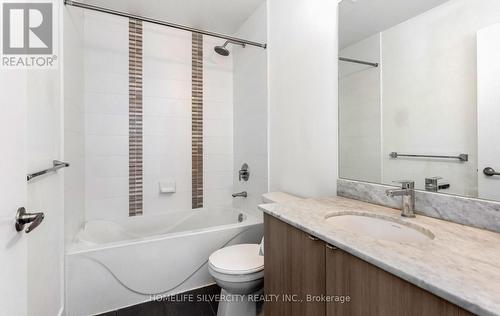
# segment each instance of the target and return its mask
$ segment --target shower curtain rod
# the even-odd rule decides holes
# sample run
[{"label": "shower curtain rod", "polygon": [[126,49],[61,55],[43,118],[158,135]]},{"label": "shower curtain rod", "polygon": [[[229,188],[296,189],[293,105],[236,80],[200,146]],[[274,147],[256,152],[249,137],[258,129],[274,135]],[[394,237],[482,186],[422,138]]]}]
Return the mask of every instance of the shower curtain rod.
[{"label": "shower curtain rod", "polygon": [[207,31],[186,26],[174,23],[172,23],[155,19],[131,14],[124,12],[106,8],[88,4],[75,1],[68,0],[64,0],[64,4],[76,7],[90,10],[114,15],[138,20],[150,23],[169,27],[182,30],[201,34],[214,37],[223,39],[234,42],[253,46],[262,48],[266,48],[268,44],[264,44],[243,39],[222,34],[214,32]]},{"label": "shower curtain rod", "polygon": [[348,58],[343,57],[339,57],[340,62],[341,61],[354,63],[366,65],[373,67],[378,67],[379,65],[378,63],[368,62],[360,60]]}]

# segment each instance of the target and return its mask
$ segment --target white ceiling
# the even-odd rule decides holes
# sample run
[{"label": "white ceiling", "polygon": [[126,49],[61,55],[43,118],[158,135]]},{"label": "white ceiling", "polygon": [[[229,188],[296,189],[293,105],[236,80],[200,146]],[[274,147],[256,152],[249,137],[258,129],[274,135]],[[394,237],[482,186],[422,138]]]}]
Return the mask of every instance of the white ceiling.
[{"label": "white ceiling", "polygon": [[230,35],[234,34],[243,23],[265,0],[84,0],[77,0],[85,3],[104,7],[116,10],[166,21],[201,29]]},{"label": "white ceiling", "polygon": [[344,0],[340,3],[339,20],[339,42],[340,48],[343,48],[407,20],[411,18],[450,0]]}]

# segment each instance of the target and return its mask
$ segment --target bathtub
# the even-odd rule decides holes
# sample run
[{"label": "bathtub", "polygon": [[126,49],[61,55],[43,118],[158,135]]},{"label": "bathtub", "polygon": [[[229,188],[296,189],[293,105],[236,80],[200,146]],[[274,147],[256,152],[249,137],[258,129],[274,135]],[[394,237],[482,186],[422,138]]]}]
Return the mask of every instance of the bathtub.
[{"label": "bathtub", "polygon": [[175,294],[215,283],[208,272],[207,261],[210,254],[216,250],[229,245],[243,243],[258,243],[263,235],[262,221],[235,209],[196,210],[132,217],[117,221],[94,220],[85,223],[70,247],[66,256],[66,271],[67,314],[73,316],[98,314],[151,300],[153,296]]}]

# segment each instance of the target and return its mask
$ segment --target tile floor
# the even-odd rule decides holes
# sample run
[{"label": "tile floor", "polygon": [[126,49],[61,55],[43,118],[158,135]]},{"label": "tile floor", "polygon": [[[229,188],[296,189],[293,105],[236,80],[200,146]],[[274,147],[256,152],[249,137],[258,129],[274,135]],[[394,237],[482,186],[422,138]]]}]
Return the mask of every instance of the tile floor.
[{"label": "tile floor", "polygon": [[[217,316],[218,301],[212,301],[208,302],[204,301],[198,301],[178,302],[170,300],[165,300],[161,301],[152,301],[102,314],[98,316]],[[215,295],[220,293],[220,289],[217,285],[213,285],[203,288],[194,290],[182,294],[193,294],[194,299],[199,295]]]}]

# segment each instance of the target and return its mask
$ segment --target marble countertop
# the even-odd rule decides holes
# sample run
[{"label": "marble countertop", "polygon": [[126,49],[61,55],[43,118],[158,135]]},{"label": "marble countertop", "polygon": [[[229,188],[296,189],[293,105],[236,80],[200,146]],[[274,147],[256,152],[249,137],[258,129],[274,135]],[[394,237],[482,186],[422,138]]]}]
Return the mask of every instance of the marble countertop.
[{"label": "marble countertop", "polygon": [[[500,234],[419,215],[415,218],[402,218],[398,210],[340,197],[309,199],[302,199],[282,193],[268,193],[265,198],[278,202],[258,206],[262,211],[325,241],[374,265],[478,315],[500,315]],[[334,229],[324,217],[347,211],[369,212],[375,215],[389,216],[421,227],[432,232],[436,238],[424,243],[402,243],[376,239],[342,230]]]}]

